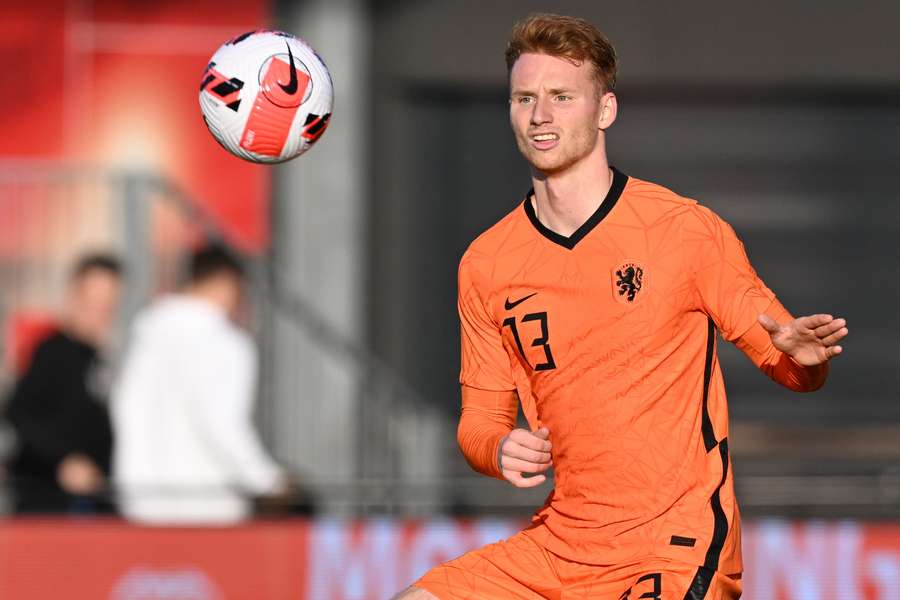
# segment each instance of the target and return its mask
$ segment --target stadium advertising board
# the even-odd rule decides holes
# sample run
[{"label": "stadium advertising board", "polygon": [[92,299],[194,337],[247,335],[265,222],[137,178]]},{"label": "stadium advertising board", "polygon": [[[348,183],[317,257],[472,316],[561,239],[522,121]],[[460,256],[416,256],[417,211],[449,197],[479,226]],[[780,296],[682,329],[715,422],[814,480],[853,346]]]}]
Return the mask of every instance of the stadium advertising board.
[{"label": "stadium advertising board", "polygon": [[[228,529],[175,529],[138,527],[115,520],[9,520],[0,522],[0,598],[92,600],[212,600],[235,599],[384,600],[434,565],[476,547],[515,533],[523,523],[512,520],[441,520],[407,521],[382,519],[348,521],[326,520],[264,521]],[[852,522],[793,522],[766,520],[746,523],[743,547],[746,565],[745,600],[884,600],[900,598],[900,524],[875,524]]]}]

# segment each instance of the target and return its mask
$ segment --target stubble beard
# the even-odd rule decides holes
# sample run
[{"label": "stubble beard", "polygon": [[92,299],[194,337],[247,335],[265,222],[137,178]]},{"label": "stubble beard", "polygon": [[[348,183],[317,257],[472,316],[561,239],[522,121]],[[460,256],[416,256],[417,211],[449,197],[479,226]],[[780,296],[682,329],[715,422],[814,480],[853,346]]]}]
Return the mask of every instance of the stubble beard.
[{"label": "stubble beard", "polygon": [[516,136],[518,148],[520,152],[533,169],[545,175],[557,174],[565,171],[591,153],[593,146],[589,135],[580,136],[572,139],[565,145],[561,144],[549,152],[543,152],[532,147],[530,138],[527,134],[523,136]]}]

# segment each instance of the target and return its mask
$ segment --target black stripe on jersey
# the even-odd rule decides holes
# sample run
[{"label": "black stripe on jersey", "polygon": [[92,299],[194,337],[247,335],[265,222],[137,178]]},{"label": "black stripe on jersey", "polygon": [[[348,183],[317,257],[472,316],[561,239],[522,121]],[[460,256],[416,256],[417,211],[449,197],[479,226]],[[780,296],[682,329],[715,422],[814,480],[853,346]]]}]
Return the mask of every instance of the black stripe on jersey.
[{"label": "black stripe on jersey", "polygon": [[704,566],[714,570],[718,568],[719,559],[727,536],[729,525],[721,503],[720,492],[726,481],[729,461],[728,444],[727,437],[719,442],[719,452],[722,462],[722,477],[718,486],[711,497],[711,504],[714,516],[714,529],[711,543],[706,555]]},{"label": "black stripe on jersey", "polygon": [[722,550],[727,537],[729,526],[721,501],[721,490],[727,479],[729,459],[727,437],[717,442],[709,412],[708,401],[715,347],[716,331],[713,319],[708,317],[707,344],[704,371],[702,406],[702,434],[705,448],[708,453],[718,446],[722,465],[722,477],[710,500],[714,521],[712,537],[703,565],[699,567],[691,584],[683,600],[704,600],[718,566]]},{"label": "black stripe on jersey", "polygon": [[702,433],[705,447],[708,454],[716,447],[717,443],[708,407],[708,402],[709,388],[711,380],[713,358],[715,351],[715,347],[716,331],[714,322],[712,318],[708,317],[708,332],[704,373],[702,400]]},{"label": "black stripe on jersey", "polygon": [[718,445],[723,467],[720,483],[713,493],[710,501],[714,517],[714,526],[712,538],[705,558],[704,565],[699,567],[693,581],[686,594],[684,600],[703,600],[710,587],[713,576],[718,567],[721,553],[728,534],[729,525],[721,501],[720,492],[727,479],[729,458],[727,437],[722,439]]},{"label": "black stripe on jersey", "polygon": [[542,224],[537,217],[531,199],[534,194],[533,188],[529,191],[523,203],[524,209],[528,218],[539,233],[551,241],[570,250],[574,248],[576,244],[595,228],[611,211],[619,199],[628,180],[628,176],[619,171],[614,167],[610,167],[613,173],[613,180],[606,196],[593,215],[571,235],[567,237],[553,231]]}]

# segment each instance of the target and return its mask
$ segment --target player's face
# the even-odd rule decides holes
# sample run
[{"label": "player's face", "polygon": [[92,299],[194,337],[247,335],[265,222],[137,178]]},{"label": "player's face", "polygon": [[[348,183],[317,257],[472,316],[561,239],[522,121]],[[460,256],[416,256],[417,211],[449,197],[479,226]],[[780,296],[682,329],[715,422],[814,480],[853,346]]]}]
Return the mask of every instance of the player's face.
[{"label": "player's face", "polygon": [[603,150],[601,131],[612,123],[615,116],[615,98],[612,93],[600,94],[592,72],[592,65],[587,61],[576,64],[566,59],[543,54],[526,53],[519,57],[510,72],[510,119],[519,150],[534,168],[546,174],[562,172],[597,152]]}]

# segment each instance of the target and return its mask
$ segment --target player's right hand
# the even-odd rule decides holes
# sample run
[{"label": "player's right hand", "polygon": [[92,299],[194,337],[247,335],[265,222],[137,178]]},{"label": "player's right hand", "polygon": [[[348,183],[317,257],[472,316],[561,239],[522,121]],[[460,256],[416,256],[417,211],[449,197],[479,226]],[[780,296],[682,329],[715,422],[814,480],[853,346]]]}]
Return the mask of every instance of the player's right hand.
[{"label": "player's right hand", "polygon": [[551,446],[549,439],[549,430],[544,426],[533,432],[526,429],[518,428],[513,430],[502,439],[499,448],[499,459],[500,469],[503,477],[513,485],[520,488],[530,488],[541,484],[547,479],[542,473],[552,467]]}]

